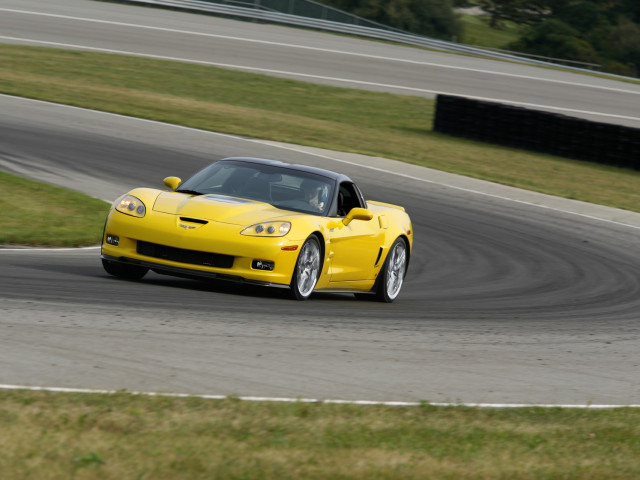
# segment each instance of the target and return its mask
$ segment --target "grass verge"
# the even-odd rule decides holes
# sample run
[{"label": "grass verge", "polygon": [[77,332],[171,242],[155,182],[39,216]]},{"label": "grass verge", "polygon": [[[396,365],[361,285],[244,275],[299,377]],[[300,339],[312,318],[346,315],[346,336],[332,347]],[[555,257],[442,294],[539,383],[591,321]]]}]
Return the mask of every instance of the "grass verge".
[{"label": "grass verge", "polygon": [[636,479],[640,470],[640,410],[626,409],[597,410],[529,408],[502,410],[424,406],[416,407],[361,406],[299,403],[257,403],[230,398],[223,400],[137,396],[129,394],[69,394],[23,391],[0,391],[0,443],[3,447],[0,466],[4,478],[145,479],[330,479],[541,479]]},{"label": "grass verge", "polygon": [[103,227],[109,205],[103,201],[73,191],[26,179],[0,171],[0,245],[5,244],[60,247],[65,246],[75,247],[96,244],[100,242]]},{"label": "grass verge", "polygon": [[501,49],[507,49],[509,43],[513,42],[519,39],[521,27],[514,23],[509,21],[502,21],[499,28],[490,28],[487,16],[477,15],[461,15],[461,19],[464,29],[464,34],[462,39],[462,43],[481,47]]},{"label": "grass verge", "polygon": [[454,138],[431,131],[435,102],[430,99],[324,86],[192,64],[87,52],[8,45],[0,45],[0,92],[163,121],[203,129],[390,158],[549,194],[640,212],[640,172],[597,165]]}]

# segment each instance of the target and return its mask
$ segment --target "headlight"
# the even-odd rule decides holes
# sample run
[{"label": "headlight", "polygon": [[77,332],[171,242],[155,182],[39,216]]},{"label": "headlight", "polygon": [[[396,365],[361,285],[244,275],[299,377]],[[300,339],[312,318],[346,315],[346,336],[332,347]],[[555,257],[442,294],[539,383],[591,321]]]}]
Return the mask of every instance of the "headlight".
[{"label": "headlight", "polygon": [[129,215],[141,218],[145,216],[146,212],[146,208],[144,204],[141,200],[136,197],[129,195],[124,195],[118,202],[115,207],[117,211]]},{"label": "headlight", "polygon": [[280,237],[286,235],[291,229],[291,222],[265,222],[246,227],[241,233],[242,235],[255,236]]}]

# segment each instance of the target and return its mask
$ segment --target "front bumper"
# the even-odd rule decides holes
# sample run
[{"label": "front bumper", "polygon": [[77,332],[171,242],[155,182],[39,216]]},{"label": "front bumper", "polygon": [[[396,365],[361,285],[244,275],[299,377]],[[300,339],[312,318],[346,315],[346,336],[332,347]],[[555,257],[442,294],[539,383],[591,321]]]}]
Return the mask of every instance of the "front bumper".
[{"label": "front bumper", "polygon": [[[242,226],[213,222],[189,230],[179,227],[180,219],[173,215],[155,213],[147,218],[136,218],[114,211],[108,217],[105,227],[102,244],[102,258],[109,261],[133,264],[143,266],[159,273],[182,276],[202,278],[213,278],[261,285],[286,286],[290,284],[299,251],[299,242],[290,240],[285,237],[258,237],[241,235]],[[144,242],[194,253],[233,257],[231,262],[225,262],[223,267],[180,262],[173,259],[144,255],[145,249],[138,249],[138,242]],[[262,270],[253,267],[256,261],[273,263],[273,270]],[[119,240],[117,246],[106,242],[108,236],[112,237],[117,236]]]},{"label": "front bumper", "polygon": [[273,287],[289,288],[289,284],[282,284],[265,281],[255,280],[244,278],[239,276],[220,273],[197,270],[190,268],[171,266],[153,262],[131,259],[124,257],[113,257],[102,253],[101,258],[104,260],[134,265],[148,268],[156,273],[194,279],[211,279],[228,281],[245,284]]}]

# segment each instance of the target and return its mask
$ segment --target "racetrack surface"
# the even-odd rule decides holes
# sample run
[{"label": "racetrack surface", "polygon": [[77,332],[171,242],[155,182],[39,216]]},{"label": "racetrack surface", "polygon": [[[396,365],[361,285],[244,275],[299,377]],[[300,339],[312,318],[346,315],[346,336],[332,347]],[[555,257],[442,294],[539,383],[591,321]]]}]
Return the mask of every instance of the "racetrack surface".
[{"label": "racetrack surface", "polygon": [[[570,404],[639,404],[640,395],[640,215],[538,195],[378,159],[272,144],[9,97],[0,97],[0,168],[111,200],[134,186],[159,186],[167,175],[188,176],[218,158],[235,155],[258,156],[321,166],[351,175],[369,198],[404,205],[413,218],[416,242],[407,279],[399,300],[390,305],[358,301],[350,295],[316,295],[301,304],[287,299],[279,291],[150,275],[138,283],[111,278],[101,268],[98,249],[62,250],[0,249],[0,384],[163,391],[246,396],[337,398],[352,400]],[[527,103],[638,126],[637,101],[640,87],[607,80],[283,28],[86,0],[0,0],[0,41],[95,48],[207,62],[326,83],[426,95],[440,91]]]},{"label": "racetrack surface", "polygon": [[[351,176],[363,189],[365,197],[405,205],[414,223],[416,242],[406,283],[399,299],[390,305],[359,301],[350,295],[315,295],[307,302],[293,302],[278,290],[185,280],[152,274],[140,282],[121,281],[107,275],[100,265],[99,250],[0,249],[0,384],[13,384],[250,396],[325,398],[389,401],[442,401],[484,403],[637,404],[640,397],[639,323],[640,301],[639,216],[610,209],[592,211],[603,219],[572,213],[574,202],[546,207],[545,202],[559,200],[540,196],[540,206],[472,191],[480,187],[447,186],[425,169],[372,159],[378,170],[353,164],[356,157],[334,153],[335,160],[278,145],[3,96],[0,123],[0,168],[84,190],[102,198],[111,198],[135,185],[159,186],[163,177],[172,174],[186,177],[213,159],[239,153],[334,168]],[[619,214],[628,225],[614,221]]]}]

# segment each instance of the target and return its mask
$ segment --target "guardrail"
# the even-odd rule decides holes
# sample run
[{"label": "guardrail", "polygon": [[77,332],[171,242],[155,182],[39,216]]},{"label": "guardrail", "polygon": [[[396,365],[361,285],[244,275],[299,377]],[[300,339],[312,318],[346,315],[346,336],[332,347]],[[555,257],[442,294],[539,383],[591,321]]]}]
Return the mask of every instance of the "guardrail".
[{"label": "guardrail", "polygon": [[[550,61],[524,57],[517,54],[489,50],[462,44],[440,40],[409,33],[360,18],[361,17],[351,16],[376,26],[372,27],[301,16],[267,9],[256,0],[252,3],[246,2],[233,2],[252,6],[250,7],[217,3],[204,0],[117,0],[126,3],[142,4],[204,12],[228,16],[244,18],[267,22],[286,24],[319,30],[328,31],[430,48],[449,52],[460,53],[543,66],[558,66],[562,64]],[[592,72],[592,70],[573,66],[561,65],[565,68],[576,71]],[[616,75],[611,77],[628,78]]]},{"label": "guardrail", "polygon": [[315,0],[200,0],[200,1],[212,4],[234,5],[249,8],[282,13],[300,17],[312,18],[331,21],[339,23],[358,25],[389,30],[403,31],[353,14]]}]

